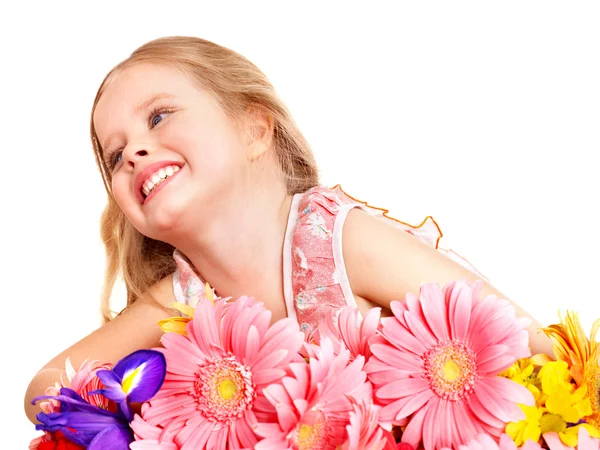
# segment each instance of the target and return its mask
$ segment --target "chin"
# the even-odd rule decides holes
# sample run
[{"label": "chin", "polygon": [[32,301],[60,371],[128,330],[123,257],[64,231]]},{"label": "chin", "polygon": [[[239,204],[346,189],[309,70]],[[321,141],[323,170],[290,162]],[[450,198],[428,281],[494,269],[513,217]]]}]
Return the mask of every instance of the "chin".
[{"label": "chin", "polygon": [[149,213],[145,219],[144,228],[144,234],[150,238],[167,242],[169,241],[169,237],[173,235],[179,227],[178,226],[185,217],[185,209],[180,205],[173,203],[169,203],[161,206],[159,211],[153,211]]}]

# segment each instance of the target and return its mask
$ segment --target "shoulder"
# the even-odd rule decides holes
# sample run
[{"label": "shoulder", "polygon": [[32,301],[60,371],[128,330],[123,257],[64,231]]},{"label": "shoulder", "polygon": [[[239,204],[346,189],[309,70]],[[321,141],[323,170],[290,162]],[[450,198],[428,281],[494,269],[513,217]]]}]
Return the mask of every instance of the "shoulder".
[{"label": "shoulder", "polygon": [[407,293],[418,293],[422,283],[436,282],[442,284],[459,279],[476,280],[482,277],[452,259],[422,238],[395,226],[389,222],[358,209],[354,209],[349,212],[343,227],[343,251],[349,280],[354,293],[387,307],[391,301],[404,299]]},{"label": "shoulder", "polygon": [[[348,203],[335,188],[330,188],[320,185],[318,185],[298,195],[300,196],[299,203],[299,212],[310,212],[311,207],[323,208],[327,210],[331,213],[334,213],[339,210],[341,206]],[[308,206],[309,210],[305,210]]]},{"label": "shoulder", "polygon": [[312,188],[305,192],[300,194],[296,194],[293,205],[293,210],[291,214],[291,219],[296,221],[296,233],[302,232],[314,228],[314,231],[322,230],[327,236],[331,237],[337,216],[342,212],[349,210],[354,206],[353,202],[342,194],[340,190],[319,185]]},{"label": "shoulder", "polygon": [[163,278],[149,288],[147,292],[138,299],[132,306],[136,304],[151,306],[167,309],[172,309],[172,305],[176,300],[173,287],[173,273]]}]

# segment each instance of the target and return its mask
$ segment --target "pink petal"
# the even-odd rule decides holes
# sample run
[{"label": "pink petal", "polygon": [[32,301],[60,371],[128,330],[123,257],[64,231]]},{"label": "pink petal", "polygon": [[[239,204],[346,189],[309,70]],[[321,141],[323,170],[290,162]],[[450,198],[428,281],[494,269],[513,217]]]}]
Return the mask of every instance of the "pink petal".
[{"label": "pink petal", "polygon": [[442,291],[437,283],[427,283],[422,285],[420,293],[421,295],[421,305],[423,312],[428,324],[436,339],[440,341],[449,339],[448,326],[445,313],[447,308],[446,307]]},{"label": "pink petal", "polygon": [[[423,425],[423,447],[426,449],[431,449],[438,448],[438,441],[439,429],[437,426],[437,413],[439,405],[441,398],[431,402],[428,406]],[[436,430],[438,431],[436,434]]]},{"label": "pink petal", "polygon": [[276,437],[282,435],[282,430],[278,423],[271,423],[259,422],[252,428],[257,436],[265,438],[271,438]]},{"label": "pink petal", "polygon": [[[256,420],[253,416],[252,411],[247,411],[246,414],[245,420],[239,420],[235,422],[236,428],[236,434],[239,440],[241,448],[249,448],[253,446],[258,440],[254,432],[252,431],[251,426],[257,424]],[[225,448],[223,447],[215,447],[218,448]]]},{"label": "pink petal", "polygon": [[490,387],[486,378],[483,378],[475,385],[474,392],[483,407],[491,414],[506,423],[514,421],[517,422],[525,418],[523,411],[514,403],[512,403],[501,398],[499,394]]},{"label": "pink petal", "polygon": [[487,363],[491,360],[495,359],[501,355],[504,355],[508,353],[510,349],[507,345],[489,345],[484,348],[476,355],[477,361],[478,366]]},{"label": "pink petal", "polygon": [[[404,419],[423,407],[433,398],[437,398],[431,390],[425,390],[416,395],[408,397],[404,397],[396,404],[398,405],[396,410],[394,420],[399,420]],[[382,409],[382,414],[390,409],[390,405],[388,405]]]},{"label": "pink petal", "polygon": [[282,383],[287,393],[290,398],[295,400],[300,399],[305,399],[308,394],[307,389],[308,385],[304,382],[300,382],[297,378],[290,377],[286,377],[282,379]]},{"label": "pink petal", "polygon": [[282,430],[286,431],[290,430],[296,426],[299,422],[299,418],[292,412],[288,406],[282,404],[278,404],[276,408],[278,421],[280,426]]},{"label": "pink petal", "polygon": [[424,317],[419,317],[422,315],[411,311],[405,312],[405,319],[410,330],[417,340],[427,347],[430,347],[437,343],[437,340],[429,328],[426,324]]},{"label": "pink petal", "polygon": [[368,339],[375,334],[379,326],[380,322],[381,312],[381,308],[375,307],[377,308],[371,308],[365,317],[361,324],[361,335]]},{"label": "pink petal", "polygon": [[284,318],[274,323],[266,332],[263,340],[261,349],[257,358],[261,358],[268,355],[277,349],[281,348],[282,340],[283,339],[287,342],[293,343],[298,340],[298,348],[290,347],[290,351],[297,352],[304,341],[304,334],[299,329],[297,324],[291,318]]},{"label": "pink petal", "polygon": [[378,398],[385,399],[394,399],[412,396],[430,388],[428,380],[422,379],[408,378],[410,379],[402,379],[390,382],[377,390],[376,394]]},{"label": "pink petal", "polygon": [[489,378],[485,382],[504,399],[510,402],[522,404],[529,406],[534,406],[535,400],[531,392],[525,387],[509,379],[499,376],[495,377]]},{"label": "pink petal", "polygon": [[289,445],[287,441],[280,436],[272,439],[265,439],[259,442],[254,448],[256,450],[267,450],[284,449],[288,449]]},{"label": "pink petal", "polygon": [[469,400],[469,406],[474,416],[479,418],[483,422],[495,428],[499,429],[503,429],[506,424],[501,420],[494,415],[489,412],[481,403],[477,395],[472,395]]},{"label": "pink petal", "polygon": [[466,410],[466,405],[461,401],[456,402],[452,411],[453,414],[452,419],[456,424],[456,428],[460,437],[460,443],[466,443],[475,438],[478,434],[474,423],[477,419]]},{"label": "pink petal", "polygon": [[485,363],[479,364],[477,369],[479,374],[484,375],[496,375],[500,373],[508,368],[516,362],[516,358],[508,353],[503,355],[499,355],[497,358],[489,360]]},{"label": "pink petal", "polygon": [[402,350],[405,349],[421,357],[427,350],[423,343],[419,341],[416,337],[393,318],[388,318],[393,320],[395,322],[387,322],[388,325],[383,325],[382,329],[380,333],[390,344]]},{"label": "pink petal", "polygon": [[285,371],[280,369],[266,369],[258,372],[253,375],[253,381],[258,387],[267,385],[278,381],[285,376]]},{"label": "pink petal", "polygon": [[[406,323],[404,319],[404,314],[408,309],[406,304],[407,303],[395,300],[390,303],[390,308],[395,318],[402,326],[407,327]],[[381,319],[382,326],[386,322],[394,319],[385,317]],[[415,295],[411,293],[407,293],[407,297]]]},{"label": "pink petal", "polygon": [[446,400],[440,399],[438,409],[439,414],[435,422],[439,425],[440,442],[440,446],[451,447],[452,443],[458,442],[459,435],[456,422],[453,419],[453,407],[455,402]]},{"label": "pink petal", "polygon": [[471,320],[472,300],[472,291],[464,286],[460,286],[458,287],[445,289],[445,295],[448,306],[449,317],[451,332],[451,338],[461,341],[466,340]]},{"label": "pink petal", "polygon": [[176,438],[176,443],[180,445],[182,450],[189,450],[203,448],[209,438],[211,433],[214,432],[212,425],[203,418],[191,419],[182,429],[178,434]]},{"label": "pink petal", "polygon": [[414,356],[410,353],[400,351],[388,345],[382,344],[373,344],[371,347],[371,351],[378,359],[391,367],[397,368],[403,370],[413,371],[417,373],[422,372],[421,366],[422,362],[421,359]]},{"label": "pink petal", "polygon": [[500,436],[499,447],[500,449],[505,450],[517,450],[516,444],[514,442],[508,435],[504,433]]},{"label": "pink petal", "polygon": [[[275,367],[287,358],[288,358],[290,353],[286,348],[282,348],[272,352],[271,354],[265,355],[262,358],[258,359],[252,367],[252,371],[257,373],[265,369],[269,369]],[[262,354],[262,350],[260,353]]]},{"label": "pink petal", "polygon": [[276,407],[278,404],[282,404],[291,405],[292,401],[286,390],[282,385],[276,384],[272,384],[267,387],[263,392],[264,396],[268,399],[271,404]]},{"label": "pink petal", "polygon": [[410,444],[415,449],[419,448],[418,445],[421,441],[423,433],[423,428],[425,416],[427,412],[428,408],[423,408],[416,413],[411,419],[405,429],[402,435],[401,442]]}]

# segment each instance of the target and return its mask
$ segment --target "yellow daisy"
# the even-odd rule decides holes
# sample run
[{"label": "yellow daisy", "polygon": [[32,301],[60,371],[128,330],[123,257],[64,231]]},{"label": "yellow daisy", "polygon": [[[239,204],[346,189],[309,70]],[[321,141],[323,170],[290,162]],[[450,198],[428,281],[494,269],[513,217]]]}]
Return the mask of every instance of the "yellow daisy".
[{"label": "yellow daisy", "polygon": [[[186,336],[187,334],[186,328],[188,323],[193,319],[195,309],[188,305],[180,302],[173,303],[173,308],[180,312],[181,316],[172,317],[159,321],[158,323],[162,331],[166,333],[169,332],[174,332]],[[215,297],[213,290],[207,282],[205,288],[205,293],[206,299],[214,305]]]},{"label": "yellow daisy", "polygon": [[553,325],[542,329],[552,340],[554,344],[553,349],[558,360],[565,361],[570,369],[570,373],[578,387],[586,387],[586,396],[590,401],[592,412],[589,416],[585,418],[586,422],[595,428],[600,433],[600,344],[597,339],[600,328],[600,318],[593,323],[589,340],[585,335],[577,314],[567,311],[565,318],[560,314],[561,323]]}]

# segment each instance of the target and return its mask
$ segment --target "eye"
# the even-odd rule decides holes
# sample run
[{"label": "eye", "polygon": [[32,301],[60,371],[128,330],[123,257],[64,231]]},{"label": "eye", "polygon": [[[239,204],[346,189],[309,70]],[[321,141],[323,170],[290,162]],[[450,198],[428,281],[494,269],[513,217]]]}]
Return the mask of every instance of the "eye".
[{"label": "eye", "polygon": [[160,113],[162,114],[157,114],[152,117],[151,123],[152,127],[154,127],[159,124],[158,123],[162,121],[163,117],[162,117],[164,113]]},{"label": "eye", "polygon": [[121,161],[122,157],[122,153],[123,152],[119,151],[115,153],[112,158],[112,166],[113,168]]},{"label": "eye", "polygon": [[159,123],[163,121],[166,115],[171,113],[174,111],[169,108],[157,108],[152,110],[148,117],[148,122],[151,129],[158,125]]},{"label": "eye", "polygon": [[117,151],[113,151],[107,154],[105,160],[111,171],[114,170],[122,158],[122,151],[118,150]]}]

